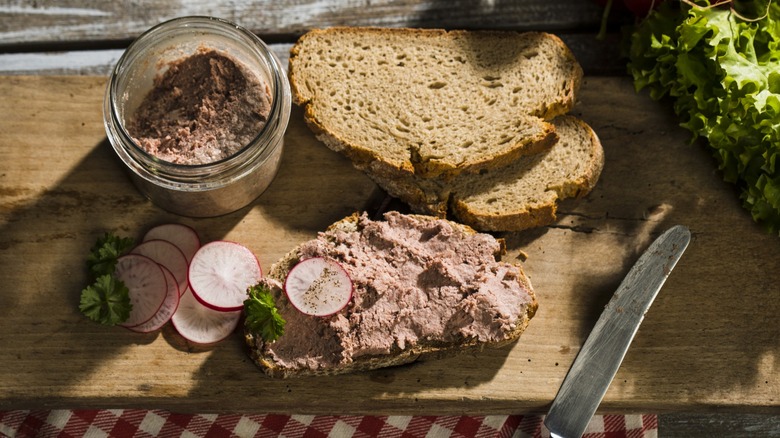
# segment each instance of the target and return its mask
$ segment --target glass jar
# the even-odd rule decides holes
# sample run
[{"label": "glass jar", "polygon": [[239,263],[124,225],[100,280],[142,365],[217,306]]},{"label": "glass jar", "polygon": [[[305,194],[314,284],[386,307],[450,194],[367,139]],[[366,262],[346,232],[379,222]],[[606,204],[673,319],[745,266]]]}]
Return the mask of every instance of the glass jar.
[{"label": "glass jar", "polygon": [[[182,17],[159,24],[143,34],[128,47],[113,70],[107,88],[104,101],[104,123],[108,138],[116,153],[128,169],[132,180],[141,192],[157,205],[176,214],[193,217],[211,217],[230,213],[251,203],[270,185],[278,170],[283,148],[283,138],[289,120],[291,100],[290,86],[279,60],[258,37],[241,27],[221,19],[209,17]],[[257,136],[241,149],[225,159],[204,164],[186,165],[164,161],[148,153],[135,142],[124,126],[153,87],[155,78],[164,72],[170,64],[204,49],[211,49],[230,57],[268,86],[270,93],[271,107],[267,122]]]}]

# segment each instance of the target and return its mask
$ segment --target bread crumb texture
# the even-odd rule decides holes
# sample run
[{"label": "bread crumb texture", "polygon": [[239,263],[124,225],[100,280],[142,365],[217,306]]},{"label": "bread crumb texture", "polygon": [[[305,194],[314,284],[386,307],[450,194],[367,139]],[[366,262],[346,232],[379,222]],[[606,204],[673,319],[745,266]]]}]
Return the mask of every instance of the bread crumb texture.
[{"label": "bread crumb texture", "polygon": [[353,154],[387,161],[392,167],[424,175],[459,172],[470,168],[489,167],[491,162],[517,153],[517,149],[528,148],[531,153],[535,143],[550,143],[551,127],[543,121],[571,108],[581,76],[581,69],[566,46],[556,37],[544,33],[478,32],[411,29],[331,28],[311,32],[303,36],[291,51],[290,72],[295,101],[309,106],[307,115],[312,123],[347,149],[360,151]]},{"label": "bread crumb texture", "polygon": [[562,116],[553,120],[560,139],[549,151],[521,159],[511,165],[485,173],[479,179],[463,178],[455,182],[453,198],[455,215],[461,220],[483,230],[519,230],[548,224],[554,221],[558,201],[567,198],[578,198],[590,192],[600,177],[604,162],[603,148],[596,134],[589,125],[572,116]]}]

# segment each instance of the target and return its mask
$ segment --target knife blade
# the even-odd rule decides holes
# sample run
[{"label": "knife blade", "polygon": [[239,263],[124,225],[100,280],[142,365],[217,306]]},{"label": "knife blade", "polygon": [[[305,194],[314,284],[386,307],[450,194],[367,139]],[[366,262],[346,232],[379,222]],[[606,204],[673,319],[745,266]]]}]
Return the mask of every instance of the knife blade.
[{"label": "knife blade", "polygon": [[544,424],[554,438],[581,438],[619,368],[644,316],[666,280],[690,242],[691,234],[687,227],[678,225],[671,228],[656,239],[640,257],[623,280],[600,316],[568,372],[544,420]]}]

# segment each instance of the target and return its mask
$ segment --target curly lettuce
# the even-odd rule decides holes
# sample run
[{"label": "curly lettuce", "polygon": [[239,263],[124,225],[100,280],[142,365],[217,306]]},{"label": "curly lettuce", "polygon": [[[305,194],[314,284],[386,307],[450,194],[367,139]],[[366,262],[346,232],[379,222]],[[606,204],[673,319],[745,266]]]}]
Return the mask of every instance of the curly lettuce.
[{"label": "curly lettuce", "polygon": [[[693,138],[703,137],[711,148],[725,180],[738,186],[744,206],[755,220],[772,233],[780,234],[780,95],[780,7],[776,3],[759,2],[734,3],[734,9],[691,5],[685,2],[666,2],[639,25],[631,35],[628,67],[637,90],[647,89],[653,99],[669,96],[682,125],[693,133]],[[749,21],[746,16],[758,18]]]}]

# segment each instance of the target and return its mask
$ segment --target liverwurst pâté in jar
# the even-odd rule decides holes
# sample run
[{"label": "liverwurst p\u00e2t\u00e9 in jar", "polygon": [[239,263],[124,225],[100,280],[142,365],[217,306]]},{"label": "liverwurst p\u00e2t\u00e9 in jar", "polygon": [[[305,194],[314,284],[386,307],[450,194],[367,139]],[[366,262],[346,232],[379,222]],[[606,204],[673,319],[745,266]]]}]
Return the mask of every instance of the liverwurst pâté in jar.
[{"label": "liverwurst p\u00e2t\u00e9 in jar", "polygon": [[283,148],[283,137],[289,120],[291,100],[289,84],[280,62],[262,41],[250,32],[225,20],[209,17],[182,17],[162,23],[150,29],[133,42],[121,57],[111,74],[104,101],[104,122],[109,141],[139,190],[157,205],[173,213],[193,217],[210,217],[230,213],[251,203],[270,185],[278,170]]}]

